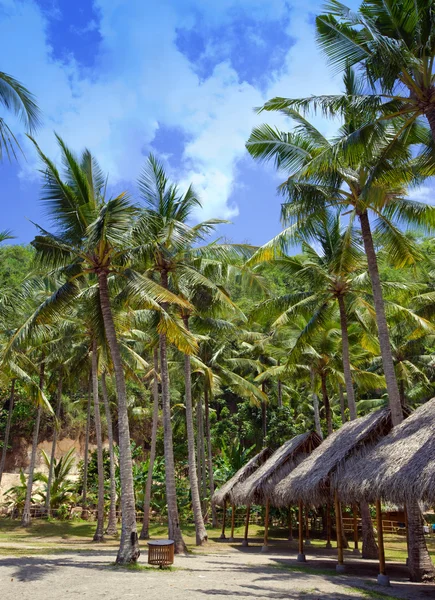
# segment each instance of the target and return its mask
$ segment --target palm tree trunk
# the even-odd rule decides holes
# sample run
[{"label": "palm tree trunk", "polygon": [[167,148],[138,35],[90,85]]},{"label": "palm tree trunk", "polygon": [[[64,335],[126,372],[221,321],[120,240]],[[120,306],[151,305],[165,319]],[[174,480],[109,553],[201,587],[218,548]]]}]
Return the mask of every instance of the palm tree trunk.
[{"label": "palm tree trunk", "polygon": [[393,425],[396,425],[402,422],[403,416],[398,385],[395,373],[388,328],[385,312],[384,302],[376,255],[367,210],[359,215],[360,223],[371,283],[373,295],[381,354]]},{"label": "palm tree trunk", "polygon": [[1,459],[0,466],[0,486],[1,483],[5,465],[7,451],[9,440],[11,425],[14,404],[15,394],[15,379],[12,379],[11,384],[11,390],[9,400],[9,407],[6,427],[4,440]]},{"label": "palm tree trunk", "polygon": [[206,465],[205,444],[204,419],[203,407],[202,404],[202,400],[200,397],[198,400],[198,406],[200,410],[199,419],[199,446],[200,450],[201,470],[200,469],[201,475],[199,482],[200,490],[200,494],[204,513],[206,512],[207,484],[207,474]]},{"label": "palm tree trunk", "polygon": [[[204,391],[205,419],[205,429],[207,448],[207,463],[209,478],[210,500],[213,496],[214,492],[214,475],[213,468],[212,445],[211,439],[210,418],[209,396],[207,386],[205,384]],[[212,517],[212,528],[218,528],[218,523],[215,504],[212,501],[211,505]]]},{"label": "palm tree trunk", "polygon": [[102,269],[98,274],[100,302],[103,317],[106,336],[114,368],[118,407],[119,457],[119,462],[121,482],[121,502],[122,520],[120,546],[118,551],[116,563],[129,563],[136,562],[140,554],[137,531],[134,490],[132,468],[132,462],[126,388],[121,356],[112,313],[106,272]]},{"label": "palm tree trunk", "polygon": [[164,437],[165,467],[166,489],[166,493],[168,516],[168,538],[174,540],[176,553],[186,552],[187,549],[185,545],[180,527],[176,493],[175,468],[174,461],[170,398],[169,377],[167,359],[167,343],[165,333],[159,335],[161,376]]},{"label": "palm tree trunk", "polygon": [[320,376],[321,380],[322,398],[325,410],[326,420],[327,426],[328,436],[333,433],[331,411],[330,402],[327,390],[326,379],[326,375],[322,372]]},{"label": "palm tree trunk", "polygon": [[98,482],[97,526],[94,534],[93,541],[100,542],[104,540],[104,510],[105,500],[104,479],[105,481],[104,470],[101,421],[98,388],[98,364],[97,345],[96,338],[93,336],[92,345],[92,358],[91,363],[92,385],[94,405],[94,418],[97,446],[97,460]]},{"label": "palm tree trunk", "polygon": [[347,421],[346,417],[345,408],[345,400],[344,396],[343,387],[341,383],[338,386],[338,391],[340,403],[340,411],[342,423],[343,424]]},{"label": "palm tree trunk", "polygon": [[313,369],[311,369],[310,373],[312,393],[313,406],[314,416],[315,429],[320,438],[323,439],[323,433],[321,427],[319,408],[319,400],[317,395],[315,391],[315,377]]},{"label": "palm tree trunk", "polygon": [[[193,420],[192,394],[191,389],[191,369],[190,356],[184,355],[184,362],[185,397],[186,409],[186,423],[188,447],[188,457],[189,479],[191,490],[192,507],[195,525],[196,541],[196,545],[203,545],[207,540],[207,534],[204,523],[202,512],[201,501],[199,492],[196,468],[195,449],[195,440]],[[186,329],[188,330],[188,317],[184,315],[183,320]]]},{"label": "palm tree trunk", "polygon": [[[278,377],[277,386],[277,404],[278,408],[282,408],[283,404],[282,403],[282,383],[280,379]],[[277,363],[278,366],[280,366],[280,360],[278,360]]]},{"label": "palm tree trunk", "polygon": [[364,501],[359,503],[362,523],[362,558],[367,559],[378,559],[378,547],[376,542],[373,524],[368,503]]},{"label": "palm tree trunk", "polygon": [[51,514],[51,489],[53,476],[55,456],[56,447],[59,428],[60,411],[61,407],[62,397],[62,391],[63,377],[62,373],[59,373],[58,387],[57,392],[57,401],[56,410],[54,418],[53,436],[51,453],[49,467],[49,472],[48,476],[46,497],[45,504],[45,509],[48,516],[52,515]]},{"label": "palm tree trunk", "polygon": [[408,560],[408,565],[410,573],[410,577],[411,581],[419,582],[426,581],[433,581],[435,578],[435,570],[430,556],[427,550],[426,542],[423,530],[423,521],[419,505],[415,499],[407,503],[406,507],[407,515],[409,543]]},{"label": "palm tree trunk", "polygon": [[109,445],[110,475],[110,502],[108,518],[108,523],[105,534],[117,536],[118,534],[117,528],[116,505],[116,492],[115,463],[113,429],[112,418],[108,396],[106,381],[106,372],[104,371],[101,378],[101,385],[107,425],[107,429]]},{"label": "palm tree trunk", "polygon": [[159,408],[158,377],[159,364],[158,363],[158,348],[155,346],[153,354],[154,371],[153,384],[153,418],[152,425],[151,444],[149,462],[146,485],[144,503],[144,512],[142,528],[140,536],[140,539],[149,539],[149,532],[150,510],[151,496],[153,477],[153,472],[156,453],[156,445],[158,424]]},{"label": "palm tree trunk", "polygon": [[[266,402],[263,398],[261,405],[262,415],[262,426],[263,446],[267,445],[266,444],[267,430],[267,407]],[[266,387],[264,381],[262,384],[262,391],[264,395],[265,393]]]},{"label": "palm tree trunk", "polygon": [[83,469],[83,480],[82,503],[82,519],[88,517],[87,504],[87,492],[88,476],[89,454],[90,421],[91,419],[91,381],[89,378],[88,387],[87,416],[85,436],[84,462]]},{"label": "palm tree trunk", "polygon": [[[21,524],[25,527],[29,526],[31,522],[31,517],[30,513],[33,484],[34,471],[35,467],[38,441],[42,407],[40,402],[36,410],[36,417],[34,426],[31,455],[27,485],[25,502],[24,507]],[[43,359],[40,366],[39,383],[39,387],[41,391],[43,391],[45,375],[45,363]]]},{"label": "palm tree trunk", "polygon": [[357,415],[355,397],[351,373],[348,329],[347,314],[343,295],[338,295],[337,299],[339,307],[342,342],[342,358],[348,406],[351,420],[355,419]]}]

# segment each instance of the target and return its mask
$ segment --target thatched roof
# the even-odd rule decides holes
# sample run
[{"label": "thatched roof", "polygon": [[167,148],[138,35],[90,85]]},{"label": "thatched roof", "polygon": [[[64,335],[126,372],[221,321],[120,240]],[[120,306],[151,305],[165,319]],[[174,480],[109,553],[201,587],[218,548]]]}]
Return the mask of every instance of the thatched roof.
[{"label": "thatched roof", "polygon": [[270,448],[264,448],[255,456],[249,460],[247,464],[237,471],[233,477],[229,480],[220,488],[215,491],[212,498],[212,502],[216,505],[223,506],[225,501],[229,502],[233,502],[233,492],[235,487],[239,484],[243,482],[254,472],[271,456],[272,452]]},{"label": "thatched roof", "polygon": [[368,453],[366,459],[345,472],[343,480],[339,484],[340,492],[348,498],[365,498],[370,501],[380,498],[396,503],[404,503],[411,499],[418,499],[431,504],[435,503],[435,398],[423,405],[397,426]]},{"label": "thatched roof", "polygon": [[257,504],[264,504],[269,497],[273,503],[272,493],[276,484],[286,476],[306,458],[313,450],[319,446],[322,440],[316,432],[309,432],[298,435],[285,443],[258,469],[248,478],[235,489],[234,496],[235,502],[240,505]]},{"label": "thatched roof", "polygon": [[383,409],[368,415],[346,423],[338,430],[325,439],[321,445],[317,448],[295,469],[276,486],[274,492],[274,501],[279,505],[284,506],[301,501],[310,505],[317,506],[331,500],[338,481],[345,466],[346,461],[354,457],[360,459],[386,435],[391,430],[391,418],[389,409]]}]

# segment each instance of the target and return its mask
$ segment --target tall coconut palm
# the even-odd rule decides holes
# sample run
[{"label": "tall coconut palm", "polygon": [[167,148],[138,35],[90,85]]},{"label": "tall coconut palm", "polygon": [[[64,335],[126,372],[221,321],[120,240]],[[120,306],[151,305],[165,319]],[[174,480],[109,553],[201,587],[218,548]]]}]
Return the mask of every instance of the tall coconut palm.
[{"label": "tall coconut palm", "polygon": [[114,439],[112,418],[106,381],[106,371],[104,370],[101,376],[101,386],[106,418],[109,448],[110,470],[110,501],[108,519],[108,524],[105,532],[109,535],[118,535],[117,527],[116,504],[117,497],[116,492],[115,465]]},{"label": "tall coconut palm", "polygon": [[109,278],[125,264],[126,239],[135,212],[124,193],[107,201],[104,196],[106,180],[92,155],[86,150],[79,159],[70,151],[61,138],[57,137],[64,167],[63,178],[53,162],[35,145],[44,166],[45,184],[43,190],[43,202],[56,229],[54,234],[40,228],[41,232],[33,242],[37,259],[42,267],[55,268],[59,275],[65,278],[65,282],[45,304],[36,318],[65,308],[73,303],[82,291],[79,283],[88,275],[94,276],[98,285],[99,297],[106,337],[114,367],[117,392],[119,425],[122,520],[122,531],[117,561],[123,563],[136,561],[139,554],[136,526],[136,519],[125,380],[117,335],[111,305]]},{"label": "tall coconut palm", "polygon": [[[331,150],[334,144],[323,136],[315,126],[291,108],[281,105],[280,109],[296,123],[296,130],[291,133],[281,133],[267,126],[261,126],[253,131],[247,145],[249,151],[256,158],[262,160],[274,159],[278,167],[289,171],[290,175],[280,189],[289,199],[283,207],[283,220],[290,225],[273,243],[287,241],[295,231],[303,227],[310,231],[324,209],[330,207],[348,210],[350,228],[355,218],[359,220],[371,283],[384,371],[394,424],[399,423],[402,418],[399,389],[395,375],[378,264],[369,214],[373,212],[376,233],[381,237],[391,258],[399,266],[415,263],[416,253],[412,243],[401,231],[399,225],[405,221],[419,227],[435,225],[435,208],[406,198],[408,185],[416,181],[416,164],[412,156],[412,146],[420,141],[423,134],[418,127],[410,131],[403,132],[399,124],[392,122],[384,125],[382,140],[377,136],[368,153],[360,153],[350,158],[344,151],[342,155]],[[346,136],[357,129],[369,117],[348,104],[342,103],[340,116],[345,120],[339,134]],[[349,96],[362,85],[349,70],[345,78],[345,87]],[[275,110],[277,105],[265,105],[265,110]]]},{"label": "tall coconut palm", "polygon": [[[17,80],[4,72],[0,72],[0,105],[9,112],[13,114],[23,123],[25,128],[28,133],[33,133],[40,123],[40,111],[33,95]],[[0,118],[0,160],[2,160],[4,152],[9,159],[12,157],[16,158],[15,148],[21,149],[16,137],[2,116]]]},{"label": "tall coconut palm", "polygon": [[148,471],[145,491],[143,524],[141,530],[140,539],[149,539],[149,526],[150,514],[151,496],[153,477],[154,465],[156,454],[157,431],[159,416],[159,393],[158,376],[159,370],[158,349],[156,346],[153,351],[153,382],[152,386],[153,398],[153,411],[152,424],[151,445],[150,450]]},{"label": "tall coconut palm", "polygon": [[[434,23],[432,2],[425,0],[363,0],[358,10],[351,9],[336,0],[329,0],[325,7],[325,13],[316,18],[318,43],[329,59],[333,68],[342,70],[354,65],[359,65],[366,76],[366,80],[373,91],[373,96],[359,92],[353,95],[354,102],[378,105],[381,110],[381,118],[403,117],[405,127],[411,124],[420,116],[424,116],[428,122],[435,141],[435,73],[434,69],[435,47],[432,34]],[[325,99],[325,104],[333,105],[333,98]]]},{"label": "tall coconut palm", "polygon": [[[299,101],[276,99],[264,106],[264,110],[280,110],[296,122],[296,130],[288,135],[264,125],[253,131],[247,146],[253,157],[264,160],[275,159],[277,166],[288,171],[290,175],[281,188],[289,200],[283,207],[283,220],[297,228],[305,227],[310,228],[320,212],[331,206],[349,211],[351,224],[356,217],[360,224],[372,289],[381,354],[393,424],[399,424],[403,418],[399,389],[395,373],[378,264],[372,229],[374,224],[376,233],[380,236],[392,261],[398,266],[415,263],[417,253],[412,243],[399,228],[405,221],[419,228],[433,228],[435,224],[435,207],[407,199],[407,186],[422,181],[421,160],[413,158],[413,147],[428,138],[426,132],[416,122],[404,128],[402,119],[379,122],[375,134],[365,137],[365,151],[361,151],[361,145],[354,151],[324,137],[315,126],[294,110]],[[367,106],[355,105],[351,98],[362,91],[362,84],[348,68],[344,80],[346,93],[335,109],[344,122],[340,132],[342,138],[348,140],[368,123],[373,122],[379,115],[377,110],[368,111]],[[421,530],[418,506],[408,507],[410,531],[412,527],[413,550],[410,568],[412,579],[433,578],[434,572]],[[281,235],[282,242],[290,237],[291,230]],[[426,163],[424,174],[431,173],[431,168]],[[370,212],[374,217],[374,222],[369,219]]]}]

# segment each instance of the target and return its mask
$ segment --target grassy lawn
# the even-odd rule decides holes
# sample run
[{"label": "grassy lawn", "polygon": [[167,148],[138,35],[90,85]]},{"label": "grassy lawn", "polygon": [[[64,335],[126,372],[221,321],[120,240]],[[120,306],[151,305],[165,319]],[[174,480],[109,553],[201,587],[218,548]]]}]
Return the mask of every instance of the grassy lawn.
[{"label": "grassy lawn", "polygon": [[[118,538],[107,536],[104,542],[100,545],[93,543],[92,538],[96,523],[78,520],[71,521],[41,520],[34,520],[30,528],[26,529],[21,527],[19,520],[15,521],[5,518],[0,518],[0,556],[19,556],[39,554],[49,554],[74,551],[89,550],[90,545],[94,548],[102,547],[115,550],[118,544]],[[385,535],[385,540],[387,561],[397,561],[404,562],[407,556],[406,547],[406,540],[404,536]],[[209,542],[204,551],[209,552],[220,551],[226,548],[226,544],[219,543],[220,529],[214,529],[208,528]],[[193,526],[183,526],[183,534],[189,550],[195,549],[195,535]],[[151,538],[167,538],[167,528],[163,525],[153,524],[150,528]],[[252,525],[249,532],[250,538],[256,542],[261,543],[263,528],[257,525]],[[286,535],[285,531],[272,529],[270,533],[270,542],[272,546],[275,538],[280,539],[281,544]],[[435,536],[427,538],[428,547],[432,557],[435,562]],[[317,548],[324,548],[325,541],[312,539],[313,552]],[[235,538],[242,538],[244,529],[242,525],[235,529]],[[147,544],[144,540],[142,547]]]}]

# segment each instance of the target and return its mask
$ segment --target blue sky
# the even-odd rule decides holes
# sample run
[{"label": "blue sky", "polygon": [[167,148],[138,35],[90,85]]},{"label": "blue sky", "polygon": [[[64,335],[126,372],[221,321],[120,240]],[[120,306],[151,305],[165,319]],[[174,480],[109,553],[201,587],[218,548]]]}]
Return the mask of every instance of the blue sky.
[{"label": "blue sky", "polygon": [[[20,79],[37,97],[45,118],[36,138],[43,151],[55,160],[59,157],[52,131],[58,132],[75,151],[87,147],[96,155],[115,189],[133,189],[148,152],[153,151],[163,159],[171,176],[183,186],[193,182],[203,202],[202,218],[215,217],[229,219],[234,223],[219,232],[234,241],[262,244],[279,232],[280,199],[274,193],[280,177],[271,168],[254,163],[243,147],[252,128],[265,118],[254,113],[253,108],[274,96],[300,96],[319,93],[334,93],[340,90],[340,80],[333,78],[314,42],[314,19],[322,4],[315,0],[108,0],[0,0],[0,41],[1,69]],[[27,157],[18,164],[0,163],[2,214],[0,229],[11,228],[20,242],[30,242],[36,230],[30,221],[47,224],[38,201],[40,186],[37,159],[27,140],[20,136]],[[267,115],[267,122],[281,124],[280,118]],[[325,122],[322,126],[327,132],[333,125]],[[19,125],[9,119],[9,123],[19,130]]]}]

